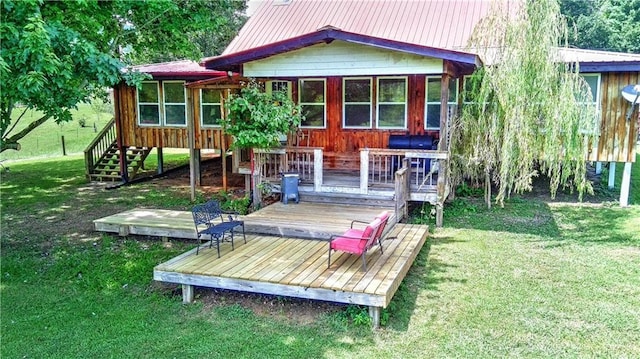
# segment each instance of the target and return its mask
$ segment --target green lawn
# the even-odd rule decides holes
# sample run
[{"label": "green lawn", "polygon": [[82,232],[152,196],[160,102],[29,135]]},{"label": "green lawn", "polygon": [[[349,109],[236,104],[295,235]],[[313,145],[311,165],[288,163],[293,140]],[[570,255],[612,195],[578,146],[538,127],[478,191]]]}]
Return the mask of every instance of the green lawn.
[{"label": "green lawn", "polygon": [[[294,318],[261,314],[230,300],[213,305],[203,297],[212,296],[208,290],[197,289],[196,305],[182,305],[177,287],[156,285],[151,278],[153,266],[193,246],[180,240],[165,244],[152,239],[103,236],[92,232],[89,220],[137,206],[189,209],[188,191],[180,188],[165,189],[150,182],[109,191],[84,184],[82,158],[73,156],[32,162],[14,162],[9,173],[2,173],[1,194],[1,331],[0,356],[4,358],[41,357],[53,358],[138,357],[159,358],[228,358],[391,358],[601,357],[640,358],[640,203],[637,190],[640,177],[638,162],[634,167],[631,208],[622,209],[613,204],[582,204],[547,201],[540,197],[514,197],[501,208],[486,209],[477,198],[464,198],[445,208],[445,229],[436,231],[423,249],[385,314],[386,326],[375,332],[360,323],[364,312],[355,306],[327,313],[302,324]],[[269,301],[256,297],[254,306],[288,305],[288,299]]]}]

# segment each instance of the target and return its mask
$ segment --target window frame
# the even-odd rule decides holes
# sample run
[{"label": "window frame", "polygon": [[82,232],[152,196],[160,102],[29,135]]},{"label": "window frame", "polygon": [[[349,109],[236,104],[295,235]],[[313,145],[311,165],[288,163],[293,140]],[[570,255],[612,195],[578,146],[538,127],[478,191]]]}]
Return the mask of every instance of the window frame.
[{"label": "window frame", "polygon": [[[185,85],[185,81],[179,80],[170,80],[166,81],[162,81],[162,107],[163,111],[161,117],[163,118],[162,123],[164,127],[187,127],[187,121],[188,123],[187,114],[187,97]],[[166,102],[166,96],[165,85],[173,83],[178,83],[182,85],[184,102],[180,103]],[[167,112],[166,110],[167,106],[175,106],[178,105],[184,105],[184,124],[167,124],[167,115],[166,117]]]},{"label": "window frame", "polygon": [[[440,126],[438,123],[438,127],[428,127],[428,113],[429,105],[435,106],[433,105],[441,106],[441,97],[442,75],[431,75],[425,77],[424,118],[424,122],[423,129],[429,131],[440,131]],[[439,79],[440,85],[440,90],[438,93],[438,101],[428,101],[429,93],[429,79]],[[454,80],[455,96],[454,100],[448,99],[447,104],[448,111],[452,106],[457,107],[460,98],[459,87],[460,78],[450,78],[450,81]],[[451,82],[450,84],[449,93],[451,90]]]},{"label": "window frame", "polygon": [[[342,84],[342,129],[369,129],[373,128],[373,103],[374,105],[373,96],[373,77],[344,77]],[[351,80],[369,80],[369,102],[346,102],[346,82]],[[346,109],[347,105],[369,105],[369,120],[367,126],[348,126],[346,122],[347,121],[346,114]]]},{"label": "window frame", "polygon": [[[223,89],[205,88],[200,88],[200,126],[203,128],[221,128],[222,126],[221,124],[213,125],[204,123],[204,106],[209,105],[219,105],[221,117],[220,120],[222,120],[224,108],[223,107],[223,103],[224,91]],[[220,91],[220,102],[218,103],[208,102],[204,102],[204,97],[202,92],[206,90],[215,91]]]},{"label": "window frame", "polygon": [[592,130],[583,130],[584,133],[587,133],[599,135],[600,133],[600,127],[602,120],[601,105],[602,77],[602,73],[579,73],[583,80],[588,83],[585,77],[596,77],[597,81],[596,92],[593,96],[594,98],[592,102],[579,102],[579,104],[584,105],[592,104],[595,108],[595,116]]},{"label": "window frame", "polygon": [[274,94],[273,93],[273,90],[272,85],[275,83],[286,83],[287,85],[287,97],[288,99],[292,99],[292,81],[286,80],[277,80],[273,79],[275,80],[269,80],[265,81],[265,92],[270,95]]},{"label": "window frame", "polygon": [[[157,97],[156,98],[157,102],[140,102],[140,89],[136,89],[136,94],[137,104],[136,108],[137,112],[137,125],[141,127],[157,127],[162,126],[161,96],[160,87],[160,81],[143,81],[142,84],[148,84],[152,83],[155,84],[156,88]],[[141,123],[141,114],[140,107],[143,105],[156,105],[158,112],[158,119],[157,123],[149,124],[151,123]]]},{"label": "window frame", "polygon": [[322,104],[323,110],[323,126],[308,126],[301,124],[299,128],[316,129],[327,129],[327,103],[326,78],[304,78],[298,80],[298,103],[301,107],[305,106],[320,106],[320,103],[310,103],[302,102],[303,90],[304,87],[303,84],[306,81],[322,81],[323,85],[323,100]]},{"label": "window frame", "polygon": [[[409,100],[408,85],[408,76],[381,76],[376,78],[376,128],[382,130],[406,130],[408,127],[408,104]],[[401,104],[398,102],[380,102],[380,95],[381,94],[380,87],[380,80],[385,80],[388,79],[400,79],[404,80],[404,94],[405,98],[403,103],[404,107],[404,121],[403,126],[396,126],[392,127],[388,126],[380,126],[380,105],[394,105]]]}]

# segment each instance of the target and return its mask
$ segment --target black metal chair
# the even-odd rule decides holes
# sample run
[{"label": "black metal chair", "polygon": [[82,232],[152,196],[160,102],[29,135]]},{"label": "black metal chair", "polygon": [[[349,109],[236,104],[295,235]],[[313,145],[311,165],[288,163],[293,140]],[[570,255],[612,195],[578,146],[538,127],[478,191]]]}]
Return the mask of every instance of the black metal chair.
[{"label": "black metal chair", "polygon": [[[237,220],[237,213],[223,211],[217,201],[210,201],[206,203],[194,206],[192,212],[197,235],[198,246],[195,254],[199,254],[199,248],[201,244],[201,238],[204,236],[210,236],[209,248],[215,242],[218,255],[220,258],[220,242],[224,241],[226,235],[228,234],[232,245],[232,251],[234,248],[234,232],[236,227],[242,227],[243,239],[246,244],[246,237],[244,229],[244,221]],[[224,214],[228,214],[228,220],[224,221]],[[232,215],[236,215],[235,219]]]}]

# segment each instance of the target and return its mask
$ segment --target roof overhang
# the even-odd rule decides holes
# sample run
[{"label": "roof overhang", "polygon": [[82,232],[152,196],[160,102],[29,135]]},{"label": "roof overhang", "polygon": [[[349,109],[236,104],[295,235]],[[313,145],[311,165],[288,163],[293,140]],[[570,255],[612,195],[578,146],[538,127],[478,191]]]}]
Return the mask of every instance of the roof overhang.
[{"label": "roof overhang", "polygon": [[617,61],[611,62],[581,62],[579,65],[580,72],[621,72],[640,72],[640,61],[621,62]]},{"label": "roof overhang", "polygon": [[322,43],[330,43],[335,40],[364,45],[406,53],[452,61],[468,67],[481,67],[481,61],[476,54],[462,52],[407,43],[348,32],[329,27],[311,33],[239,52],[205,59],[201,63],[205,68],[210,69],[240,72],[242,64],[261,59]]}]

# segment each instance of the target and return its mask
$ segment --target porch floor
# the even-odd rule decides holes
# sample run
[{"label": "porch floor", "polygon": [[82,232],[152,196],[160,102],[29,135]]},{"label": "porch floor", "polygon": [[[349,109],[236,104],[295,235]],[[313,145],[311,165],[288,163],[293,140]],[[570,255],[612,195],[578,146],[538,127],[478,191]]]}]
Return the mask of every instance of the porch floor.
[{"label": "porch floor", "polygon": [[153,276],[155,280],[183,285],[183,299],[187,302],[193,300],[193,286],[227,289],[353,304],[366,305],[375,311],[388,305],[426,240],[429,228],[423,225],[397,224],[388,232],[383,243],[383,254],[377,246],[367,254],[367,271],[363,271],[361,257],[333,251],[331,267],[327,267],[328,241],[247,234],[247,244],[243,242],[241,237],[236,237],[234,251],[229,243],[221,244],[221,258],[217,257],[216,249],[202,245],[198,256],[193,249],[155,267]]}]

